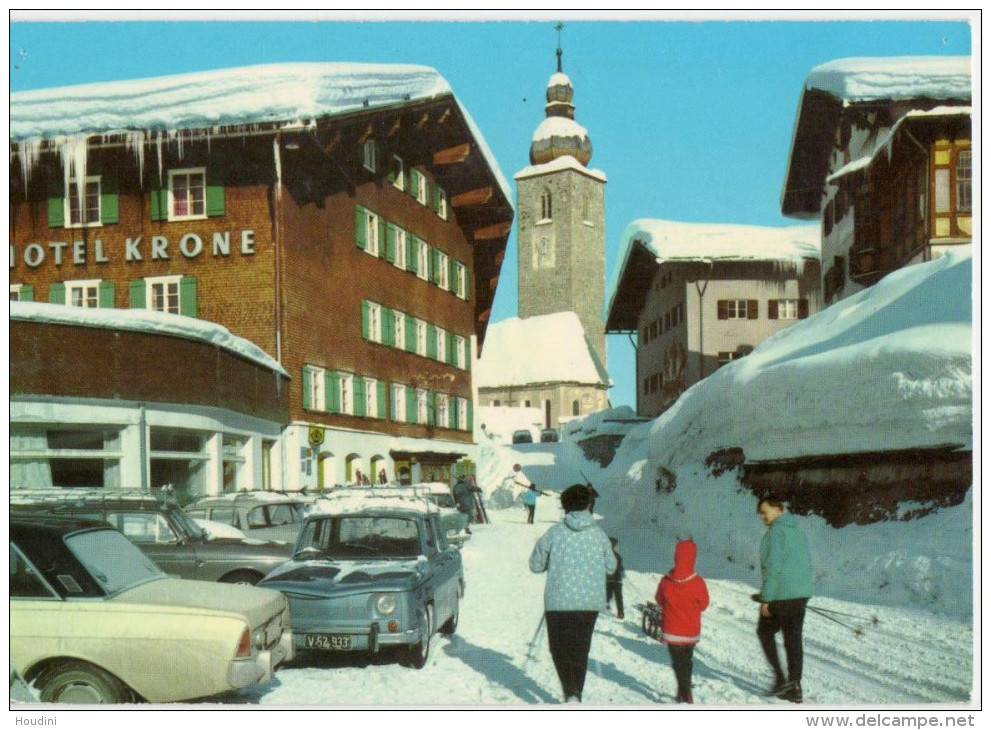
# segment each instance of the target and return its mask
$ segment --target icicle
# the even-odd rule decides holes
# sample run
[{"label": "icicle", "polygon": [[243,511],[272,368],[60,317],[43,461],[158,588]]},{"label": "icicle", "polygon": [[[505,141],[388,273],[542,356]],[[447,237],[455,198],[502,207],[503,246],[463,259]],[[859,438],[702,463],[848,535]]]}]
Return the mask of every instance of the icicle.
[{"label": "icicle", "polygon": [[26,195],[29,182],[33,171],[37,165],[40,158],[43,141],[40,137],[28,140],[23,140],[15,143],[15,148],[17,151]]},{"label": "icicle", "polygon": [[161,187],[163,180],[163,175],[164,171],[163,166],[163,155],[162,144],[163,132],[159,131],[156,135],[156,147],[158,168],[159,180],[159,184]]},{"label": "icicle", "polygon": [[77,134],[58,138],[57,145],[62,159],[65,189],[68,193],[70,189],[69,183],[71,178],[75,178],[79,183],[80,195],[85,189],[85,182],[87,167],[88,137],[84,134]]},{"label": "icicle", "polygon": [[276,134],[273,138],[273,149],[276,177],[276,200],[281,201],[282,173],[280,150],[280,135]]},{"label": "icicle", "polygon": [[125,148],[134,154],[139,165],[139,179],[143,184],[144,149],[145,143],[145,134],[143,130],[133,130],[127,132],[125,136]]}]

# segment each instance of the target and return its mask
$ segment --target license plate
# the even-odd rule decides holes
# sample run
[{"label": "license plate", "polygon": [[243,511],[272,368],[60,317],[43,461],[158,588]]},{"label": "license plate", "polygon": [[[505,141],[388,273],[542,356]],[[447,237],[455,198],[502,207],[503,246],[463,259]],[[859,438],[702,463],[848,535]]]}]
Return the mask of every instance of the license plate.
[{"label": "license plate", "polygon": [[335,650],[350,650],[352,642],[352,637],[348,635],[318,634],[308,634],[304,636],[304,646],[308,649]]}]

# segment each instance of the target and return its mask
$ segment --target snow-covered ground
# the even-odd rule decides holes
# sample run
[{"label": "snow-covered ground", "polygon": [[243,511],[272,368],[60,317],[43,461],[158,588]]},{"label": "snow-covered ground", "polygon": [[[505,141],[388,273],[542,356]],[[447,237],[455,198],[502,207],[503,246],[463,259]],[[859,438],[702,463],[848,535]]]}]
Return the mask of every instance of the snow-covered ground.
[{"label": "snow-covered ground", "polygon": [[[436,636],[425,669],[402,668],[389,653],[376,658],[336,655],[280,669],[271,684],[239,693],[231,702],[299,706],[468,705],[472,706],[558,704],[562,696],[543,632],[538,635],[532,658],[527,651],[541,617],[544,576],[530,573],[526,563],[535,541],[560,515],[552,500],[540,500],[535,525],[527,525],[521,508],[491,511],[492,524],[473,527],[473,538],[463,549],[467,586],[458,631],[452,638]],[[814,614],[807,616],[805,690],[808,705],[899,705],[921,703],[965,703],[970,698],[972,628],[969,621],[947,618],[934,621],[931,614],[912,608],[874,607],[817,597],[812,604],[858,617],[837,616],[862,630],[862,634]],[[635,604],[651,600],[662,573],[671,567],[672,542],[648,571],[629,570],[624,586],[627,618],[620,622],[613,613],[600,615],[594,635],[584,699],[587,705],[651,706],[674,702],[675,684],[665,646],[643,634]],[[703,616],[703,639],[695,654],[695,701],[704,706],[795,707],[762,694],[772,680],[754,633],[758,607],[749,599],[754,583],[709,578],[712,606]],[[763,529],[755,515],[747,539],[756,544]]]}]

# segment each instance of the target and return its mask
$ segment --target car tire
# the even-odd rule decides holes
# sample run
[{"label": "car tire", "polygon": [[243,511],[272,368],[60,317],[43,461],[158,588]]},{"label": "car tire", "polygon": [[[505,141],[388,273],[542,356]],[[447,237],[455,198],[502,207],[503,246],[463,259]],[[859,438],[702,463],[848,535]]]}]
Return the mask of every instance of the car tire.
[{"label": "car tire", "polygon": [[217,581],[223,583],[249,585],[254,586],[264,577],[260,574],[249,570],[237,570],[223,576]]},{"label": "car tire", "polygon": [[56,664],[44,671],[37,682],[41,692],[41,701],[45,703],[94,704],[116,704],[131,701],[133,697],[127,687],[111,674],[95,666],[79,662],[68,662]]},{"label": "car tire", "polygon": [[427,605],[425,618],[426,628],[426,635],[422,641],[407,648],[407,662],[413,667],[417,669],[422,669],[425,665],[429,657],[432,633],[433,633],[434,610],[432,605]]},{"label": "car tire", "polygon": [[454,610],[451,617],[443,624],[439,630],[440,633],[447,635],[453,635],[456,631],[459,620],[459,611],[460,599],[456,596]]}]

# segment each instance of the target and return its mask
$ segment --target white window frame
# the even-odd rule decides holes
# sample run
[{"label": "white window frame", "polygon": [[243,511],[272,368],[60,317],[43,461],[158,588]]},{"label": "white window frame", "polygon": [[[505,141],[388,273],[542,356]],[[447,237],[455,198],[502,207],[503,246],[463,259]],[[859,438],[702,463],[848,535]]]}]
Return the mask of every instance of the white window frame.
[{"label": "white window frame", "polygon": [[369,302],[368,307],[369,329],[369,337],[371,341],[378,343],[382,342],[382,306],[373,302]]},{"label": "white window frame", "polygon": [[449,418],[450,396],[446,394],[437,393],[435,396],[435,423],[440,426],[445,428],[449,428]]},{"label": "white window frame", "polygon": [[375,139],[367,139],[362,146],[362,163],[364,168],[374,173],[377,168],[377,147]]},{"label": "white window frame", "polygon": [[[181,314],[181,275],[173,275],[171,276],[149,277],[145,279],[146,301],[146,308],[150,310],[177,314]],[[161,284],[167,288],[165,294],[167,303],[168,297],[167,287],[174,284],[176,288],[176,296],[177,306],[174,312],[169,308],[167,304],[165,309],[159,309],[154,306],[154,287]]]},{"label": "white window frame", "polygon": [[366,209],[365,212],[365,228],[366,238],[364,251],[373,256],[378,257],[380,250],[380,242],[379,237],[380,225],[380,218],[378,214]]},{"label": "white window frame", "polygon": [[778,319],[782,319],[789,320],[798,319],[798,299],[780,299],[778,302]]},{"label": "white window frame", "polygon": [[306,368],[310,376],[310,385],[309,392],[310,410],[319,411],[327,411],[325,380],[325,368],[307,365]]},{"label": "white window frame", "polygon": [[427,390],[418,388],[416,391],[417,401],[417,424],[428,424],[428,417]]},{"label": "white window frame", "polygon": [[[91,279],[87,280],[74,280],[64,282],[65,288],[65,304],[71,306],[82,308],[99,308],[99,291],[100,279]],[[75,304],[73,301],[73,293],[77,291],[82,292],[82,304]],[[88,298],[88,290],[92,290],[93,295],[92,304],[86,303]]]},{"label": "white window frame", "polygon": [[354,375],[347,373],[339,373],[338,385],[340,409],[342,414],[354,415],[354,403],[353,399],[354,393]]},{"label": "white window frame", "polygon": [[397,155],[393,155],[392,158],[393,167],[395,167],[394,163],[398,162],[395,179],[391,182],[395,187],[401,190],[405,190],[405,174],[406,176],[405,164],[402,158]]},{"label": "white window frame", "polygon": [[440,327],[436,327],[436,338],[437,360],[442,362],[446,361],[447,331]]},{"label": "white window frame", "polygon": [[466,398],[458,397],[456,399],[457,415],[457,424],[459,430],[467,430],[468,426],[467,411],[467,406],[468,402]]},{"label": "white window frame", "polygon": [[395,422],[405,422],[406,416],[406,386],[398,383],[392,383],[392,389],[393,397],[395,404],[395,408],[392,417]]},{"label": "white window frame", "polygon": [[734,320],[743,319],[747,319],[747,299],[727,299],[727,319]]},{"label": "white window frame", "polygon": [[365,392],[365,417],[378,417],[377,379],[366,377],[364,378]]},{"label": "white window frame", "polygon": [[429,272],[429,245],[422,239],[417,239],[418,243],[417,252],[417,275],[420,279],[427,280]]},{"label": "white window frame", "polygon": [[426,357],[427,353],[427,323],[424,321],[419,319],[415,319],[416,343],[416,350],[417,354]]},{"label": "white window frame", "polygon": [[427,181],[425,176],[421,171],[414,168],[410,170],[411,180],[411,193],[416,200],[425,207],[428,203],[426,192],[427,187],[426,183]]},{"label": "white window frame", "polygon": [[[64,205],[64,227],[69,228],[89,228],[102,226],[102,185],[101,176],[86,176],[83,180],[83,190],[79,192],[79,178],[70,178],[63,201]],[[79,208],[81,217],[85,217],[86,208],[85,204],[86,196],[85,187],[94,182],[97,186],[97,201],[96,219],[91,221],[83,220],[74,224],[71,219],[71,192],[74,186],[79,194]]]},{"label": "white window frame", "polygon": [[21,294],[22,284],[10,284],[9,287],[10,295],[11,293],[10,301],[21,301]]},{"label": "white window frame", "polygon": [[394,335],[394,346],[399,349],[405,349],[405,314],[398,310],[394,310],[392,323]]},{"label": "white window frame", "polygon": [[466,299],[466,292],[467,270],[466,266],[459,262],[457,265],[457,280],[455,284],[456,288],[456,294],[459,298]]},{"label": "white window frame", "polygon": [[399,269],[405,270],[407,263],[407,231],[401,227],[395,226],[396,236],[396,252],[394,264]]},{"label": "white window frame", "polygon": [[438,208],[437,213],[440,218],[444,220],[448,220],[449,212],[449,204],[447,194],[442,188],[437,187],[438,201]]},{"label": "white window frame", "polygon": [[[199,167],[197,168],[187,168],[172,170],[169,171],[168,185],[168,210],[167,220],[172,221],[195,220],[202,220],[207,218],[206,183],[206,167]],[[182,175],[189,176],[202,175],[203,181],[203,213],[191,213],[184,215],[175,214],[174,178]]]},{"label": "white window frame", "polygon": [[460,336],[455,336],[455,340],[456,360],[457,368],[463,370],[467,369],[466,354],[465,350],[466,346],[466,341],[464,337]]},{"label": "white window frame", "polygon": [[450,258],[445,252],[438,251],[440,271],[439,285],[442,290],[448,291],[450,288],[450,281],[449,272]]}]

